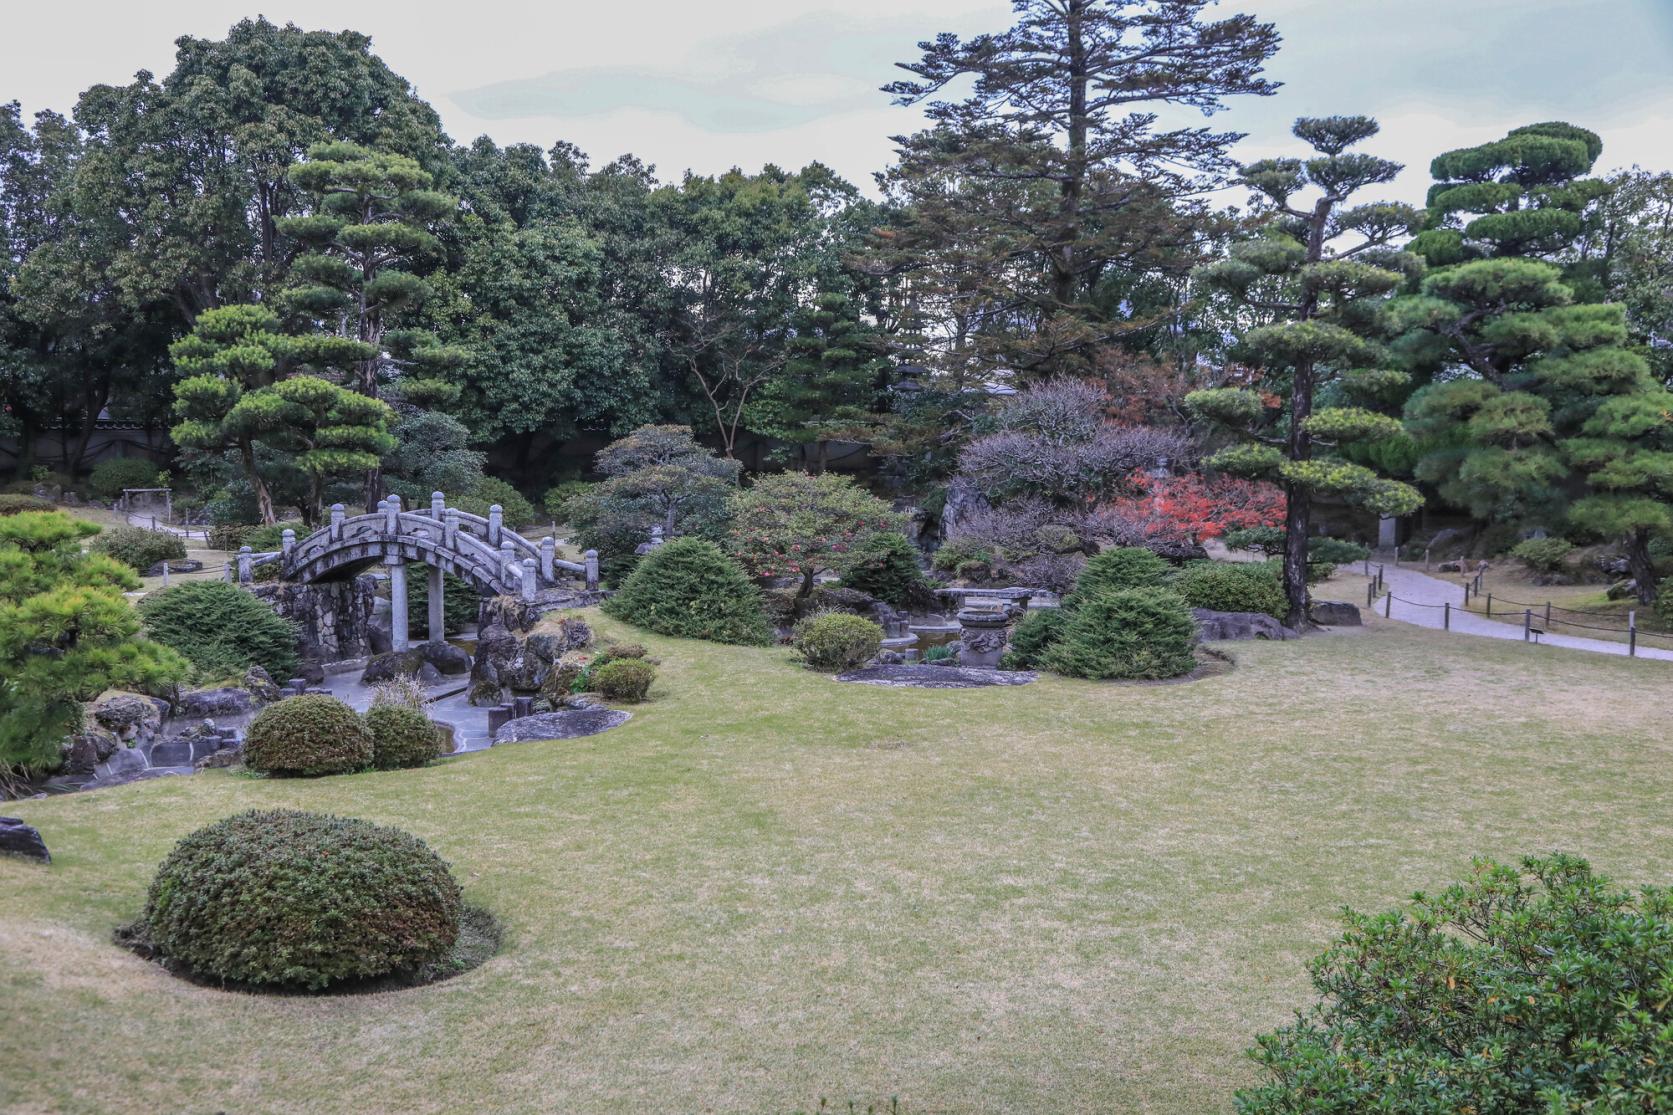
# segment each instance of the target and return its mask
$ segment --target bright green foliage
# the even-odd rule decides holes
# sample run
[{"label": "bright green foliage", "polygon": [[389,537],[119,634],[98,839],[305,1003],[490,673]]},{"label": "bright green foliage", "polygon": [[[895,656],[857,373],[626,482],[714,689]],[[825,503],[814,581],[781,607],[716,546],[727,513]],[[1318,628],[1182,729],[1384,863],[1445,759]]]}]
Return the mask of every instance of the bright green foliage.
[{"label": "bright green foliage", "polygon": [[93,495],[106,499],[118,497],[126,488],[146,488],[158,486],[160,471],[156,464],[140,458],[114,457],[100,461],[95,465],[88,478],[88,489]]},{"label": "bright green foliage", "polygon": [[1345,934],[1310,966],[1319,1001],[1289,1026],[1261,1036],[1252,1054],[1263,1070],[1264,1083],[1238,1093],[1242,1115],[1315,1115],[1367,1111],[1404,1115],[1452,1115],[1459,1112],[1651,1112],[1673,1105],[1673,1034],[1665,1014],[1673,994],[1673,897],[1658,888],[1635,894],[1617,889],[1577,857],[1556,854],[1523,860],[1520,869],[1478,860],[1472,877],[1437,894],[1418,894],[1406,909],[1375,915],[1345,912]]},{"label": "bright green foliage", "polygon": [[800,580],[799,596],[810,596],[816,575],[826,570],[843,573],[854,564],[856,554],[881,533],[898,533],[902,519],[882,500],[869,494],[842,475],[790,472],[760,476],[751,487],[735,492],[730,499],[732,552],[750,573],[759,577],[793,576]]},{"label": "bright green foliage", "polygon": [[[1247,441],[1210,457],[1209,465],[1238,475],[1281,482],[1287,501],[1283,585],[1291,625],[1306,621],[1311,509],[1315,497],[1343,500],[1380,515],[1407,514],[1422,503],[1415,488],[1343,459],[1340,453],[1400,435],[1398,420],[1371,409],[1399,390],[1402,379],[1381,342],[1390,295],[1423,267],[1419,258],[1391,249],[1393,241],[1420,221],[1417,210],[1388,202],[1347,207],[1348,197],[1363,188],[1392,181],[1400,165],[1347,150],[1378,132],[1377,122],[1363,116],[1298,119],[1293,132],[1317,153],[1307,159],[1267,159],[1242,168],[1242,178],[1270,214],[1260,236],[1233,245],[1229,259],[1200,270],[1202,280],[1255,320],[1271,322],[1244,332],[1232,355],[1261,371],[1261,386],[1280,402],[1274,407],[1249,388],[1221,388],[1193,392],[1184,399],[1188,409],[1241,435]],[[1337,389],[1363,405],[1315,407],[1316,395]],[[1324,196],[1300,205],[1295,196],[1309,186]]]},{"label": "bright green foliage", "polygon": [[250,724],[244,750],[246,765],[252,770],[273,775],[307,777],[345,773],[363,769],[373,761],[373,737],[361,717],[345,703],[329,695],[307,694],[284,699],[263,709]]},{"label": "bright green foliage", "polygon": [[1514,547],[1510,554],[1533,571],[1544,573],[1558,572],[1564,567],[1565,561],[1574,548],[1573,544],[1561,537],[1546,537],[1525,540]]},{"label": "bright green foliage", "polygon": [[1044,667],[1069,676],[1096,679],[1161,679],[1188,674],[1195,666],[1193,650],[1197,635],[1196,623],[1179,595],[1168,589],[1138,588],[1102,592],[1079,601],[1056,641],[1044,652]]},{"label": "bright green foliage", "polygon": [[1644,356],[1630,348],[1626,307],[1599,303],[1600,287],[1591,264],[1574,262],[1576,243],[1603,222],[1610,186],[1584,176],[1602,151],[1598,136],[1569,124],[1549,123],[1514,130],[1505,140],[1437,157],[1432,229],[1453,239],[1433,238],[1413,250],[1442,246],[1418,292],[1398,300],[1395,315],[1406,331],[1397,345],[1411,370],[1436,382],[1416,392],[1406,407],[1407,426],[1426,450],[1414,470],[1447,500],[1480,518],[1515,524],[1547,525],[1564,517],[1581,528],[1622,541],[1644,604],[1653,600],[1659,573],[1649,555],[1651,541],[1673,532],[1673,397],[1652,376]]},{"label": "bright green foliage", "polygon": [[656,673],[654,666],[638,658],[624,658],[615,659],[593,669],[589,675],[590,687],[609,700],[631,703],[637,703],[645,699]]},{"label": "bright green foliage", "polygon": [[1047,654],[1062,636],[1071,619],[1071,614],[1065,607],[1033,609],[1027,612],[1011,629],[1007,654],[1006,668],[1032,669],[1043,665]]},{"label": "bright green foliage", "polygon": [[868,594],[897,608],[905,609],[919,602],[927,591],[927,583],[920,565],[917,547],[901,533],[881,533],[855,549],[852,561],[842,578],[842,585]]},{"label": "bright green foliage", "polygon": [[879,652],[884,634],[883,629],[870,619],[847,613],[832,612],[805,617],[796,624],[792,637],[792,645],[810,667],[821,670],[837,670],[852,669],[872,660]]},{"label": "bright green foliage", "polygon": [[1265,563],[1198,562],[1187,566],[1176,577],[1173,587],[1190,607],[1216,611],[1265,613],[1282,621],[1288,607],[1279,580],[1279,569]]},{"label": "bright green foliage", "polygon": [[436,727],[421,710],[404,704],[374,703],[363,716],[372,742],[372,766],[381,770],[408,768],[424,766],[438,756],[439,739]]},{"label": "bright green foliage", "polygon": [[121,593],[139,587],[133,572],[108,556],[83,554],[78,544],[99,529],[59,512],[24,512],[0,518],[0,772],[13,767],[29,773],[48,771],[60,764],[60,740],[81,726],[81,703],[112,687],[147,692],[164,688],[184,678],[187,663],[175,652],[139,636],[139,618]]},{"label": "bright green foliage", "polygon": [[1064,603],[1071,608],[1080,600],[1115,590],[1158,588],[1165,585],[1172,573],[1172,567],[1162,558],[1150,550],[1140,547],[1121,547],[1104,550],[1088,559],[1077,578],[1073,594]]},{"label": "bright green foliage", "polygon": [[198,977],[234,983],[320,990],[336,983],[408,971],[441,958],[457,941],[462,902],[459,888],[446,863],[422,841],[404,831],[360,820],[287,810],[251,810],[202,828],[182,839],[157,869],[138,930],[153,949]]},{"label": "bright green foliage", "polygon": [[733,560],[712,543],[698,538],[680,538],[656,548],[639,563],[620,590],[602,605],[606,613],[652,631],[673,636],[747,645],[767,645],[773,637],[758,589]]},{"label": "bright green foliage", "polygon": [[121,562],[143,575],[152,567],[164,561],[183,561],[187,556],[183,538],[171,532],[128,526],[120,526],[103,530],[91,544],[93,550],[107,555]]},{"label": "bright green foliage", "polygon": [[238,586],[218,581],[192,581],[147,596],[138,607],[148,636],[182,654],[192,663],[200,677],[211,679],[241,677],[251,665],[259,665],[275,678],[288,679],[295,670],[297,633],[293,623],[275,614],[267,604]]}]

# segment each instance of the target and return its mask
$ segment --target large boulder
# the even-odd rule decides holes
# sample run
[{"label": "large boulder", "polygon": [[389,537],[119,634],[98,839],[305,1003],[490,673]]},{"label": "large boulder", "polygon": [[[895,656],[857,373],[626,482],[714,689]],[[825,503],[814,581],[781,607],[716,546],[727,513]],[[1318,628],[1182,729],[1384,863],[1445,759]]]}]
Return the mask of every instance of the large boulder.
[{"label": "large boulder", "polygon": [[168,705],[160,699],[121,690],[110,690],[98,697],[89,708],[92,720],[101,727],[112,733],[120,740],[131,745],[145,745],[157,739]]},{"label": "large boulder", "polygon": [[450,676],[468,674],[471,668],[471,655],[462,649],[444,641],[432,640],[423,643],[414,648],[423,661],[441,674]]},{"label": "large boulder", "polygon": [[175,713],[182,718],[199,718],[238,715],[255,711],[258,701],[247,689],[236,687],[222,687],[188,691],[180,696]]},{"label": "large boulder", "polygon": [[425,661],[417,650],[409,650],[401,652],[391,652],[375,655],[368,663],[361,678],[362,684],[374,684],[390,681],[402,676],[416,676],[420,671]]},{"label": "large boulder", "polygon": [[260,703],[267,704],[280,699],[283,695],[271,675],[262,666],[250,666],[242,680],[242,687]]},{"label": "large boulder", "polygon": [[89,776],[94,773],[98,765],[106,761],[123,746],[122,741],[113,731],[94,725],[67,738],[62,747],[62,774]]},{"label": "large boulder", "polygon": [[1313,600],[1309,607],[1309,617],[1313,623],[1323,626],[1362,626],[1362,619],[1359,607],[1351,603],[1327,600]]},{"label": "large boulder", "polygon": [[1191,609],[1198,625],[1201,639],[1205,641],[1231,641],[1256,639],[1285,640],[1298,637],[1299,632],[1285,626],[1268,614],[1260,612],[1222,612],[1205,609]]},{"label": "large boulder", "polygon": [[502,624],[495,622],[481,628],[471,674],[472,682],[500,687],[505,684],[522,649],[521,641]]},{"label": "large boulder", "polygon": [[51,863],[51,857],[37,829],[16,818],[0,817],[0,852],[39,860],[45,863]]}]

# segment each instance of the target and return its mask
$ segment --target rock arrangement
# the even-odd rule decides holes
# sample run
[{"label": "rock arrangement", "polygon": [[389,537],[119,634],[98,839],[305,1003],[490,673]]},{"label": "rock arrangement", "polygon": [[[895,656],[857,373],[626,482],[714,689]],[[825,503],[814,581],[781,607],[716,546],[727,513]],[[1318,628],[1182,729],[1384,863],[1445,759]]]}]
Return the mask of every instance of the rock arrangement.
[{"label": "rock arrangement", "polygon": [[510,720],[496,729],[493,739],[494,745],[533,740],[573,739],[598,734],[628,722],[632,714],[626,711],[603,708],[581,708],[533,714]]},{"label": "rock arrangement", "polygon": [[16,818],[0,817],[0,853],[35,859],[50,864],[51,856],[38,830]]},{"label": "rock arrangement", "polygon": [[837,675],[837,681],[897,688],[959,689],[1025,685],[1037,681],[1037,674],[1027,671],[1014,671],[975,667],[935,665],[878,665]]},{"label": "rock arrangement", "polygon": [[1206,641],[1229,641],[1259,639],[1282,640],[1297,638],[1301,635],[1296,629],[1284,626],[1280,621],[1263,612],[1221,612],[1204,609],[1192,609],[1192,615],[1196,619],[1202,639]]}]

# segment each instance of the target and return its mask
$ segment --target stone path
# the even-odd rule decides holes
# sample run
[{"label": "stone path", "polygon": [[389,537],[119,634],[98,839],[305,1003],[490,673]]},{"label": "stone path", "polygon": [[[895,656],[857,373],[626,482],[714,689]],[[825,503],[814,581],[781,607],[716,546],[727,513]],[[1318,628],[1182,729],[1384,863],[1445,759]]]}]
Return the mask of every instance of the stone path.
[{"label": "stone path", "polygon": [[[1451,603],[1450,630],[1455,633],[1519,641],[1525,639],[1521,623],[1500,622],[1465,610],[1463,587],[1407,568],[1386,564],[1382,567],[1385,587],[1395,596],[1389,618],[1429,628],[1442,629],[1446,622],[1444,604]],[[1587,638],[1557,633],[1547,633],[1540,637],[1540,644],[1599,653],[1626,656],[1629,649],[1626,643]],[[1651,646],[1640,640],[1637,657],[1673,661],[1673,649]],[[1388,602],[1379,598],[1375,608],[1376,615],[1383,615]]]}]

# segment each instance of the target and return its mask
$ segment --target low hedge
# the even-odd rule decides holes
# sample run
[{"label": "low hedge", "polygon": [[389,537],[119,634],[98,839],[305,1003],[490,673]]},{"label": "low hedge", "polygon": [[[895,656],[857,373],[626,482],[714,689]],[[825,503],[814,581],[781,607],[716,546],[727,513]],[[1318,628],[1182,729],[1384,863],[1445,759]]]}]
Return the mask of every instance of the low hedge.
[{"label": "low hedge", "polygon": [[187,554],[183,538],[169,531],[154,531],[129,525],[103,529],[89,547],[95,551],[106,554],[143,575],[152,567],[164,561],[184,561]]},{"label": "low hedge", "polygon": [[439,755],[439,739],[436,727],[422,711],[407,704],[375,703],[364,715],[365,725],[372,742],[372,766],[381,770],[422,767]]},{"label": "low hedge", "polygon": [[1525,540],[1513,548],[1511,555],[1531,570],[1547,574],[1559,572],[1564,568],[1565,562],[1575,547],[1568,540],[1558,537],[1546,537]]},{"label": "low hedge", "polygon": [[294,623],[275,614],[268,605],[240,587],[220,581],[192,581],[148,595],[138,604],[141,617],[149,637],[179,652],[191,661],[202,677],[240,677],[252,664],[262,666],[274,679],[288,679],[295,673],[297,633]]},{"label": "low hedge", "polygon": [[825,670],[843,670],[856,668],[876,657],[880,650],[884,631],[875,621],[848,613],[832,612],[808,617],[798,622],[793,630],[792,645],[810,667]]},{"label": "low hedge", "polygon": [[288,698],[264,708],[250,724],[244,749],[245,764],[253,771],[282,776],[308,777],[344,773],[364,769],[374,760],[374,739],[364,720],[347,704],[329,695],[313,694]]},{"label": "low hedge", "polygon": [[1043,664],[1049,669],[1065,675],[1093,679],[1164,679],[1189,673],[1195,666],[1193,650],[1197,633],[1195,621],[1180,595],[1169,590],[1152,588],[1107,591],[1081,600],[1054,644],[1045,652]]},{"label": "low hedge", "polygon": [[1199,562],[1185,566],[1175,579],[1174,588],[1190,607],[1225,612],[1263,612],[1281,621],[1288,613],[1288,603],[1273,566],[1263,563]]},{"label": "low hedge", "polygon": [[150,887],[140,927],[150,949],[199,977],[244,984],[320,989],[341,981],[372,978],[411,970],[443,958],[458,940],[462,907],[461,892],[446,863],[421,840],[403,831],[360,820],[287,810],[245,812],[202,828],[182,839],[161,864]]},{"label": "low hedge", "polygon": [[591,687],[607,699],[629,703],[636,703],[644,700],[656,675],[655,667],[642,659],[619,658],[592,669],[588,676]]}]

